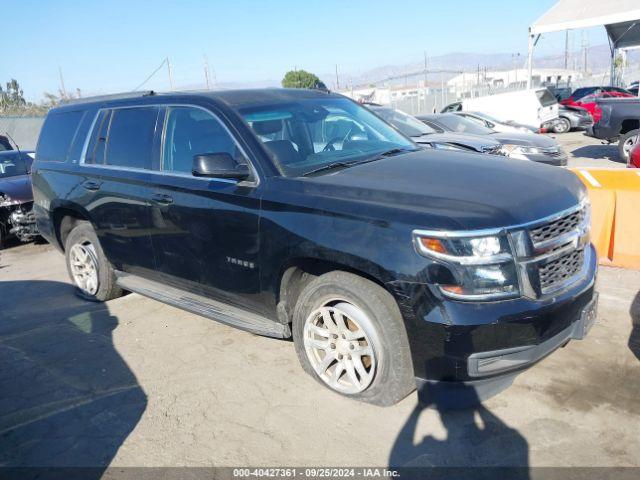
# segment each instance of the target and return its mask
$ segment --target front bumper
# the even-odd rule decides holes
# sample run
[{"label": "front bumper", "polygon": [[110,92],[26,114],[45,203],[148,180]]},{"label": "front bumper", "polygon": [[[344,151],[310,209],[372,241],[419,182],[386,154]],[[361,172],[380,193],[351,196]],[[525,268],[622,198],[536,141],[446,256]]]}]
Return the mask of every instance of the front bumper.
[{"label": "front bumper", "polygon": [[11,212],[8,217],[8,220],[10,228],[9,233],[15,236],[22,241],[28,241],[38,236],[38,231],[35,216],[32,207],[32,203],[20,205]]},{"label": "front bumper", "polygon": [[437,288],[426,282],[393,282],[387,285],[396,298],[404,319],[411,351],[414,373],[420,382],[437,382],[454,383],[478,381],[519,371],[531,365],[570,339],[579,337],[577,325],[596,294],[594,288],[597,269],[597,256],[594,247],[588,244],[585,248],[585,259],[582,269],[573,281],[556,290],[544,292],[535,284],[531,284],[529,274],[522,271],[522,287],[527,294],[519,298],[487,302],[458,301],[437,296]]},{"label": "front bumper", "polygon": [[467,362],[470,379],[456,382],[432,380],[416,377],[416,385],[419,399],[422,404],[434,404],[439,408],[462,408],[475,405],[494,396],[509,387],[520,372],[567,344],[572,339],[579,340],[584,338],[595,322],[597,315],[597,309],[598,297],[596,292],[590,301],[583,307],[577,320],[558,333],[536,345],[518,347],[475,353],[469,356]]},{"label": "front bumper", "polygon": [[572,339],[579,340],[584,338],[596,320],[598,296],[596,292],[592,299],[582,310],[578,319],[566,328],[552,337],[536,345],[531,345],[471,354],[468,359],[468,373],[470,377],[482,377],[499,374],[524,368],[531,365],[545,357]]}]

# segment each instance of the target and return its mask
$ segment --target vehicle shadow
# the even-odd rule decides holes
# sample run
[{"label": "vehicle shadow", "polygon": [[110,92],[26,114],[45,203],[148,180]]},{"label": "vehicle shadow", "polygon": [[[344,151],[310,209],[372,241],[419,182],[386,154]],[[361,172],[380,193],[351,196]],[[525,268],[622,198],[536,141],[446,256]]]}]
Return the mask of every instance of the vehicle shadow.
[{"label": "vehicle shadow", "polygon": [[640,360],[640,290],[636,295],[631,305],[630,310],[630,314],[632,322],[632,329],[629,340],[628,345],[631,352],[635,355],[638,360]]},{"label": "vehicle shadow", "polygon": [[[420,395],[421,400],[412,412],[401,430],[391,450],[389,461],[390,468],[399,469],[403,478],[458,479],[490,479],[497,478],[525,480],[529,478],[529,452],[527,440],[515,429],[508,426],[498,417],[480,403],[474,389],[461,386],[456,392],[466,398],[465,403],[476,405],[460,409],[452,409],[450,399],[435,390],[428,390]],[[414,444],[419,418],[425,409],[436,409],[446,433],[446,439],[441,440],[432,436],[425,436]]]},{"label": "vehicle shadow", "polygon": [[579,147],[571,151],[571,155],[575,157],[579,157],[599,160],[604,159],[623,164],[627,163],[622,159],[621,159],[618,153],[617,144],[613,144],[609,145],[605,144],[601,144],[597,145],[588,145]]},{"label": "vehicle shadow", "polygon": [[18,467],[94,467],[83,471],[83,478],[100,478],[124,441],[137,424],[146,408],[147,398],[134,375],[114,347],[112,333],[119,321],[110,312],[107,304],[83,301],[76,296],[71,285],[52,281],[10,281],[0,283],[0,466],[5,468]]}]

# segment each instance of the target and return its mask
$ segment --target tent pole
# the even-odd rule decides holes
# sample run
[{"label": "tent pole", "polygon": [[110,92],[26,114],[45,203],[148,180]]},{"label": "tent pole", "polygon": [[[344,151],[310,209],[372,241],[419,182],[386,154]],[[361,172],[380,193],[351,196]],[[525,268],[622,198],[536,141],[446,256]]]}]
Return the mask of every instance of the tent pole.
[{"label": "tent pole", "polygon": [[527,89],[532,89],[532,64],[534,44],[534,36],[530,31],[528,42],[528,56],[527,65],[528,69],[527,84]]}]

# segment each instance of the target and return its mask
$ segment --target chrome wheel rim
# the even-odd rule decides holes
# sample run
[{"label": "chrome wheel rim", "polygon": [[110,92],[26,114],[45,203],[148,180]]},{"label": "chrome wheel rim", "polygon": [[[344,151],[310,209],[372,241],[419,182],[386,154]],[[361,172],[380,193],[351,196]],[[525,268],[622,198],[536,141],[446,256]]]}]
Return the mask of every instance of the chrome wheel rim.
[{"label": "chrome wheel rim", "polygon": [[97,257],[94,246],[88,241],[73,245],[69,253],[71,273],[76,286],[85,293],[91,295],[95,295],[99,287],[98,270],[98,266]]},{"label": "chrome wheel rim", "polygon": [[367,390],[374,378],[379,361],[374,343],[375,333],[367,316],[361,309],[347,302],[338,301],[326,304],[311,313],[305,322],[303,334],[306,354],[315,372],[330,388],[345,394],[354,394]]},{"label": "chrome wheel rim", "polygon": [[567,132],[570,128],[570,124],[568,120],[564,119],[561,119],[558,123],[556,127],[556,132],[559,133],[563,133]]},{"label": "chrome wheel rim", "polygon": [[631,149],[632,149],[636,142],[637,137],[631,137],[627,139],[623,145],[623,151],[626,157],[628,158],[630,154]]}]

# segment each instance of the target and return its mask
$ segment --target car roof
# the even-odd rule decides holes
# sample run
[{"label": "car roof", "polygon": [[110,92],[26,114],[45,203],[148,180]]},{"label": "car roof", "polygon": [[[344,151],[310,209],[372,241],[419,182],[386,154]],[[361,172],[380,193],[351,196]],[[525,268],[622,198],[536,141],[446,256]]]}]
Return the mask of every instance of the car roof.
[{"label": "car roof", "polygon": [[346,98],[341,95],[325,91],[309,89],[264,88],[266,89],[246,89],[211,91],[206,90],[158,93],[152,91],[144,92],[132,92],[96,97],[89,97],[70,101],[58,108],[76,108],[81,104],[85,105],[98,104],[105,106],[123,104],[135,104],[138,99],[141,104],[154,102],[150,98],[161,98],[165,101],[177,100],[198,97],[214,99],[231,107],[241,107],[316,98],[324,98],[328,97],[339,98]]}]

